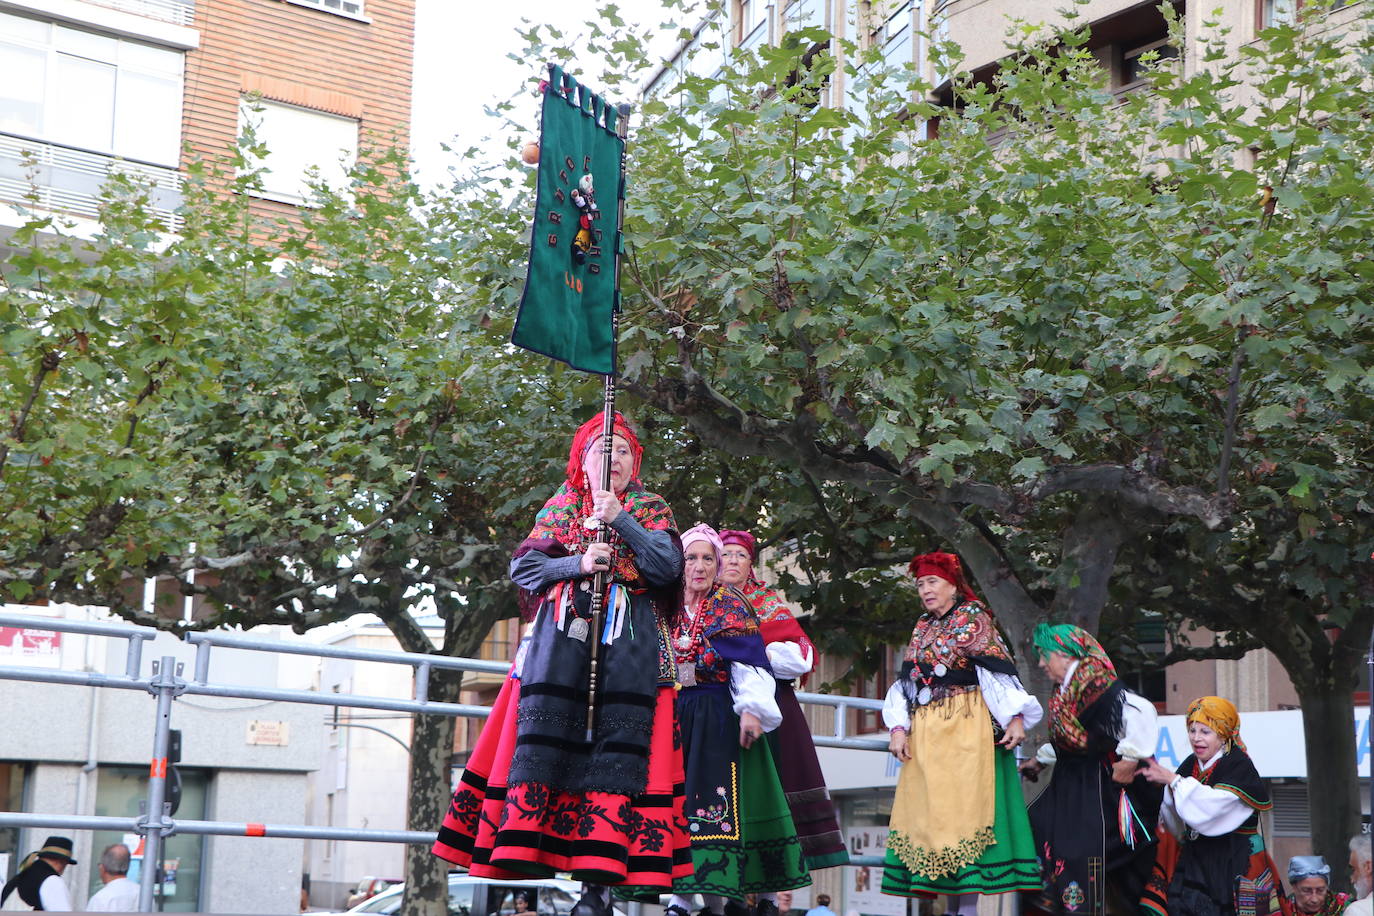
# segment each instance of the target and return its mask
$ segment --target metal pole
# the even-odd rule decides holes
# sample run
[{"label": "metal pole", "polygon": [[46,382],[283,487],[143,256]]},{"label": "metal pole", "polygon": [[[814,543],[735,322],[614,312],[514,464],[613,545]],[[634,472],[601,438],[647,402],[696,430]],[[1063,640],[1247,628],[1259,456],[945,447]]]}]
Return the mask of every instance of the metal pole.
[{"label": "metal pole", "polygon": [[152,912],[154,903],[154,883],[158,880],[162,857],[162,841],[165,830],[170,830],[171,824],[164,811],[166,797],[167,761],[170,739],[170,722],[171,706],[178,687],[177,670],[178,666],[173,656],[163,656],[155,668],[150,688],[157,698],[157,709],[152,760],[150,765],[146,814],[140,820],[143,826],[144,850],[140,879],[139,912]]},{"label": "metal pole", "polygon": [[[595,741],[596,702],[603,630],[605,622],[607,592],[614,563],[610,562],[605,570],[598,570],[594,577],[590,606],[591,616],[591,639],[588,682],[588,694],[585,739],[589,745]],[[617,230],[613,242],[615,246],[615,281],[612,302],[611,331],[613,352],[617,342],[620,312],[619,293],[622,253],[621,233],[624,221],[626,175],[625,144],[628,134],[629,105],[621,103],[618,107],[617,134],[622,142],[619,173]],[[604,378],[603,406],[601,485],[604,490],[612,487],[610,481],[616,394],[616,376],[614,371]],[[609,525],[600,524],[597,529],[596,543],[607,543],[610,539]]]}]

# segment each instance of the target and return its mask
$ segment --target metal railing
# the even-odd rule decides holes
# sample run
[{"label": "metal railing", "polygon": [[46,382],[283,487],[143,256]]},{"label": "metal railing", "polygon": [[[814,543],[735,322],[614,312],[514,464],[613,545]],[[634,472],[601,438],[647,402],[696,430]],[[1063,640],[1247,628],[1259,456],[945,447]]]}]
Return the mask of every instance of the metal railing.
[{"label": "metal railing", "polygon": [[[144,862],[159,863],[163,839],[178,833],[186,834],[429,844],[437,838],[434,832],[173,819],[167,801],[167,771],[171,734],[171,712],[174,699],[187,694],[478,718],[488,717],[490,707],[428,700],[430,674],[436,669],[506,675],[510,668],[509,662],[276,641],[214,632],[190,632],[183,637],[196,651],[191,679],[184,679],[184,664],[165,654],[151,663],[151,677],[140,677],[145,644],[163,631],[134,625],[0,613],[0,625],[126,640],[125,671],[113,674],[0,665],[0,679],[54,684],[148,691],[156,699],[156,718],[145,813],[140,818],[0,812],[0,826],[87,830],[115,830],[145,837]],[[409,699],[209,683],[210,656],[215,648],[403,665],[414,669],[414,699]],[[833,734],[812,736],[818,746],[886,752],[887,741],[848,735],[848,710],[881,710],[881,700],[798,692],[798,702],[835,709]],[[157,868],[143,868],[140,873],[140,912],[152,911]],[[853,857],[852,864],[881,865],[876,857]]]},{"label": "metal railing", "polygon": [[192,25],[195,13],[195,0],[90,0],[97,5],[185,26]]},{"label": "metal railing", "polygon": [[16,205],[92,219],[100,217],[104,187],[114,175],[122,173],[147,190],[150,210],[171,232],[180,231],[184,221],[179,209],[183,203],[184,178],[178,169],[136,161],[47,141],[0,133],[0,200]]}]

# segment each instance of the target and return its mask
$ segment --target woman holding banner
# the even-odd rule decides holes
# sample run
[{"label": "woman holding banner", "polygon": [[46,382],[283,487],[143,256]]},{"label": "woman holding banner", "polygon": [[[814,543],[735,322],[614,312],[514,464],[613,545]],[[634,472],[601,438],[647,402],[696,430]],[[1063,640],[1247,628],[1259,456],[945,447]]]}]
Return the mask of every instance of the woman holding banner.
[{"label": "woman holding banner", "polygon": [[[608,885],[634,885],[663,893],[692,870],[683,829],[682,758],[674,721],[674,669],[668,647],[668,631],[681,613],[682,551],[669,506],[639,482],[642,446],[624,418],[615,413],[609,481],[602,481],[604,415],[598,414],[579,429],[571,445],[565,481],[539,512],[529,536],[519,545],[509,567],[532,631],[500,693],[460,781],[433,852],[476,875],[509,880],[568,872],[589,885],[576,916],[609,916]],[[602,638],[594,743],[585,743],[591,639]],[[591,633],[591,588],[597,571],[610,571],[602,633]],[[603,524],[612,532],[608,544],[596,538]]]},{"label": "woman holding banner", "polygon": [[1153,872],[1141,902],[1144,912],[1167,916],[1264,916],[1280,912],[1290,916],[1291,910],[1276,867],[1258,831],[1259,813],[1272,807],[1269,792],[1246,751],[1239,732],[1240,718],[1235,706],[1223,697],[1207,696],[1194,700],[1187,709],[1188,736],[1193,752],[1172,772],[1151,758],[1142,772],[1146,779],[1165,788],[1160,815],[1160,834]]}]

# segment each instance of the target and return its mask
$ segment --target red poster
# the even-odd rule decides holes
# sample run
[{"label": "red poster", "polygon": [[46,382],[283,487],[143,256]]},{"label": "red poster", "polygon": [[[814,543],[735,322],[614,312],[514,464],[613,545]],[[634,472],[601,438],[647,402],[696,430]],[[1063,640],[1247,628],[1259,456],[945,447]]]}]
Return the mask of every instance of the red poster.
[{"label": "red poster", "polygon": [[12,657],[45,658],[55,658],[60,654],[61,640],[61,633],[35,628],[0,627],[0,655],[8,655]]}]

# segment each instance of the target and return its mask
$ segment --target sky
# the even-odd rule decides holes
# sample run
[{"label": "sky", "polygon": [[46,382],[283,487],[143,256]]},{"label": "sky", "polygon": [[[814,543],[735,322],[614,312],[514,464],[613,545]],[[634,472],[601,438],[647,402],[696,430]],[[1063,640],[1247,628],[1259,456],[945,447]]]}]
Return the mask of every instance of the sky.
[{"label": "sky", "polygon": [[[532,127],[529,137],[514,128],[505,129],[484,114],[484,106],[508,98],[537,75],[539,64],[525,65],[509,60],[506,55],[524,47],[515,30],[528,28],[522,20],[552,24],[568,35],[577,34],[583,21],[594,16],[598,4],[588,0],[418,0],[417,11],[413,100],[412,146],[418,179],[426,187],[445,180],[447,169],[457,161],[456,155],[443,153],[442,142],[463,150],[495,130],[501,139],[518,132],[520,140],[533,139],[535,102],[531,93],[524,119]],[[659,0],[615,0],[621,16],[630,24],[658,23],[665,18]],[[495,162],[506,152],[499,143],[488,153]],[[660,53],[671,53],[674,43],[671,36],[665,38]],[[596,72],[593,62],[583,64],[588,73]]]}]

